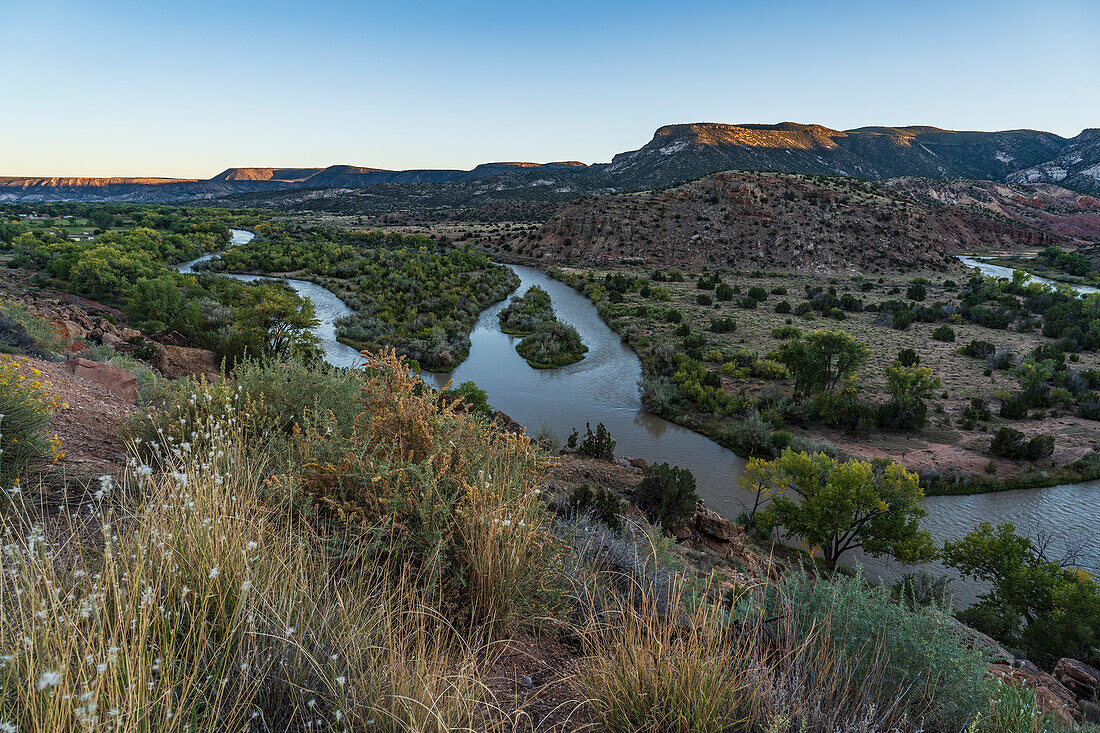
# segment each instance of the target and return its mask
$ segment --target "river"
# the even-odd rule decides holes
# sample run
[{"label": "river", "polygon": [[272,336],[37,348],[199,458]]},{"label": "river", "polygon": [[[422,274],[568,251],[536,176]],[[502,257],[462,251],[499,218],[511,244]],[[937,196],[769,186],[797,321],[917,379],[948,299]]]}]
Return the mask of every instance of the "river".
[{"label": "river", "polygon": [[[736,516],[752,498],[736,486],[746,460],[705,437],[643,410],[637,390],[642,368],[637,355],[602,321],[588,298],[537,269],[512,265],[521,281],[517,294],[536,284],[550,292],[558,318],[576,327],[589,350],[583,361],[557,369],[533,370],[515,351],[516,338],[500,332],[497,314],[505,305],[504,301],[484,310],[472,330],[470,356],[451,373],[423,374],[436,387],[471,380],[487,392],[491,404],[515,419],[533,433],[544,427],[563,439],[576,427],[583,435],[585,423],[603,422],[617,442],[616,453],[657,462],[665,461],[691,470],[697,479],[698,493],[711,508],[730,519]],[[1055,528],[1067,537],[1092,533],[1100,522],[1100,482],[967,496],[929,497],[924,501],[928,514],[923,524],[939,543],[960,537],[982,520],[1014,522],[1021,531]],[[286,279],[292,289],[313,301],[322,324],[316,329],[329,363],[352,367],[360,361],[354,349],[335,341],[335,320],[351,311],[333,293],[313,283]],[[848,562],[859,562],[871,578],[889,582],[914,569],[892,561],[874,559],[853,553]],[[964,262],[994,276],[1011,276],[1010,269],[962,258]],[[975,588],[955,583],[956,600],[965,605],[974,601]],[[1100,549],[1094,542],[1092,551],[1084,560],[1086,565],[1100,568]],[[233,245],[250,241],[251,233],[233,230]],[[216,255],[209,255],[178,267],[181,272],[192,272],[192,265]],[[251,275],[227,275],[242,280],[272,279]]]}]

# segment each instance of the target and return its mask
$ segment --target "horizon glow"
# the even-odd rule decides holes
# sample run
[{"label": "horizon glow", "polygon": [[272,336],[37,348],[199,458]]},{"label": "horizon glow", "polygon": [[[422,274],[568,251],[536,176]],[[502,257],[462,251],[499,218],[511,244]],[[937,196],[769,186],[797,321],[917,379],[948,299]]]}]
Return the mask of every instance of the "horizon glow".
[{"label": "horizon glow", "polygon": [[700,2],[549,1],[542,3],[410,1],[402,4],[340,0],[310,5],[279,0],[195,0],[189,3],[70,0],[0,0],[0,175],[39,176],[209,178],[230,167],[323,167],[338,163],[391,169],[471,167],[491,161],[609,161],[614,154],[643,146],[662,125],[689,122],[762,123],[793,121],[846,129],[870,125],[929,125],[958,130],[1043,129],[1069,138],[1100,123],[1100,46],[1093,37],[1100,26],[1100,2],[1072,0],[1053,5],[1020,0],[902,4],[874,2]]}]

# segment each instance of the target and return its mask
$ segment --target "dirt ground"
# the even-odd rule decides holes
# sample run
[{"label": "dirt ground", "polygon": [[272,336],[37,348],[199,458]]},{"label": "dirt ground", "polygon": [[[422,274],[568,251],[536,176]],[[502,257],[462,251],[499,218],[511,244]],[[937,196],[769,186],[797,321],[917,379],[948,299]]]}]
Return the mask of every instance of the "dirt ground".
[{"label": "dirt ground", "polygon": [[124,465],[122,427],[128,414],[137,408],[97,384],[73,375],[63,363],[45,361],[31,358],[26,369],[36,368],[42,372],[42,379],[50,382],[48,390],[69,406],[57,411],[48,429],[50,436],[58,436],[64,456],[55,464],[65,477],[79,481],[105,474],[117,474]]}]

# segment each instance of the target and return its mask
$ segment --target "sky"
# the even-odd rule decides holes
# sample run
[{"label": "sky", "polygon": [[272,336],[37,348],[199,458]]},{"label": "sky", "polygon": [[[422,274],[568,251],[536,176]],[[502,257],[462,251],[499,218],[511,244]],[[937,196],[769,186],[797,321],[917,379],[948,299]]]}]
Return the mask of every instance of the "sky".
[{"label": "sky", "polygon": [[621,0],[488,2],[395,0],[388,2],[237,0],[0,0],[0,175],[210,177],[230,166],[312,167],[343,163],[385,168],[468,168],[487,161],[608,161],[615,153],[639,148],[664,124],[688,122],[811,122],[841,129],[874,124],[926,124],[952,129],[1043,129],[1068,137],[1100,123],[1100,2],[1093,0],[922,1],[917,2]]}]

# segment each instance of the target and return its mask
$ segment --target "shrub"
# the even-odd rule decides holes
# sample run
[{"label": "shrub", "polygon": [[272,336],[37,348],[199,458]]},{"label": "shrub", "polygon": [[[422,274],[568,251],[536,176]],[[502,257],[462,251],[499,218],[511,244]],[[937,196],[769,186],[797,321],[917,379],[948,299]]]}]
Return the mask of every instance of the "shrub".
[{"label": "shrub", "polygon": [[473,413],[481,415],[489,415],[493,412],[488,402],[488,394],[473,381],[466,381],[453,388],[446,390],[443,394],[453,397],[462,398],[462,404],[465,409]]},{"label": "shrub", "polygon": [[[29,516],[0,516],[0,534],[5,535],[5,591],[0,598],[0,624],[6,640],[13,630],[34,640],[32,644],[6,644],[0,675],[5,722],[23,730],[84,730],[89,723],[121,729],[214,731],[243,730],[260,718],[270,730],[297,730],[320,718],[327,729],[374,730],[376,719],[392,730],[473,730],[482,724],[490,710],[476,675],[491,647],[458,634],[456,609],[474,609],[466,617],[515,610],[498,604],[519,598],[508,589],[546,581],[523,574],[532,560],[542,563],[545,549],[523,544],[540,536],[543,519],[520,493],[532,494],[529,481],[507,486],[531,468],[524,443],[494,437],[481,425],[474,441],[464,429],[477,424],[470,417],[439,411],[432,442],[440,457],[438,480],[472,485],[451,521],[458,534],[451,561],[463,604],[439,604],[396,565],[378,566],[370,532],[347,531],[332,538],[313,534],[318,518],[300,522],[286,502],[275,502],[261,454],[239,421],[210,419],[191,438],[191,451],[172,451],[173,443],[161,442],[161,452],[172,454],[170,470],[150,475],[145,465],[124,478],[111,509],[89,507],[88,521],[70,522],[66,511],[49,530],[28,532]],[[436,410],[434,394],[398,390],[391,405],[374,413],[388,440],[361,445],[374,459],[387,452],[395,463],[378,462],[381,483],[403,482],[410,504],[421,508],[419,489],[434,497],[437,478],[427,466],[405,463],[394,447],[418,445],[418,420],[409,418]],[[447,454],[449,439],[465,445]]]},{"label": "shrub", "polygon": [[719,283],[715,289],[715,298],[719,301],[729,301],[733,299],[734,291],[727,283]]},{"label": "shrub", "polygon": [[1055,446],[1055,439],[1052,435],[1043,433],[1038,434],[1029,439],[1022,432],[1009,427],[1002,427],[991,441],[991,451],[996,455],[1012,459],[1025,458],[1032,460],[1048,457],[1053,454]]},{"label": "shrub", "polygon": [[42,380],[42,373],[27,360],[0,353],[0,489],[10,488],[10,484],[35,463],[47,459],[58,460],[63,456],[57,439],[47,440],[46,429],[56,410],[69,407],[48,391],[51,383]]},{"label": "shrub", "polygon": [[772,329],[771,333],[773,337],[779,340],[795,339],[800,337],[802,332],[799,328],[791,326],[781,326]]},{"label": "shrub", "polygon": [[949,325],[943,324],[932,331],[932,338],[944,342],[954,342],[956,337],[954,330]]},{"label": "shrub", "polygon": [[583,456],[608,460],[612,458],[616,443],[602,422],[597,425],[596,432],[591,431],[590,423],[586,423],[586,435],[577,448],[577,453]]},{"label": "shrub", "polygon": [[757,286],[751,286],[747,292],[747,297],[757,301],[765,301],[767,298],[767,292],[763,287]]},{"label": "shrub", "polygon": [[927,290],[923,283],[913,283],[908,286],[906,293],[909,299],[913,301],[922,301],[926,298]]},{"label": "shrub", "polygon": [[548,465],[526,436],[486,429],[480,422],[440,402],[392,351],[366,358],[367,377],[354,404],[358,414],[348,430],[334,424],[311,426],[295,438],[294,447],[303,468],[280,483],[289,493],[307,498],[323,518],[351,532],[357,545],[383,560],[415,571],[419,581],[451,602],[467,605],[475,618],[507,618],[534,589],[529,582],[543,582],[529,575],[546,521],[545,508],[534,491]]},{"label": "shrub", "polygon": [[780,314],[784,314],[791,313],[792,309],[791,304],[786,300],[782,300],[776,304],[775,308],[775,312]]},{"label": "shrub", "polygon": [[713,301],[710,295],[703,293],[697,295],[696,300],[697,304],[703,306],[708,306],[712,305]]},{"label": "shrub", "polygon": [[900,350],[897,359],[900,364],[905,367],[912,367],[918,365],[920,362],[920,357],[913,348],[905,348]]},{"label": "shrub", "polygon": [[978,359],[987,359],[997,351],[997,345],[988,341],[983,341],[980,339],[968,342],[965,347],[959,347],[958,352],[967,355],[967,357],[974,357]]},{"label": "shrub", "polygon": [[[979,651],[964,646],[948,617],[951,608],[933,603],[930,607],[892,602],[888,588],[872,585],[861,575],[854,577],[790,573],[777,585],[766,584],[745,595],[737,605],[738,616],[743,619],[775,619],[773,633],[782,644],[796,646],[806,640],[829,649],[829,657],[837,665],[818,682],[825,688],[846,683],[863,687],[867,692],[856,696],[881,711],[909,711],[912,726],[921,716],[935,730],[961,730],[996,697],[996,684],[986,673],[988,663]],[[834,730],[853,730],[845,725]],[[884,722],[874,715],[875,724]]]},{"label": "shrub", "polygon": [[1001,402],[1000,411],[1000,415],[1007,419],[1024,419],[1028,417],[1029,412],[1028,401],[1021,395],[1004,397]]},{"label": "shrub", "polygon": [[595,519],[611,529],[619,530],[623,524],[620,515],[622,504],[618,496],[612,492],[600,486],[593,489],[589,484],[585,483],[573,487],[566,503],[571,514],[575,516],[589,514]]},{"label": "shrub", "polygon": [[710,331],[717,333],[728,333],[736,330],[736,324],[734,320],[727,317],[728,318],[710,319]]},{"label": "shrub", "polygon": [[678,527],[693,516],[698,502],[695,479],[689,470],[663,463],[649,465],[644,471],[643,480],[635,487],[634,499],[652,523],[658,524],[668,530]]},{"label": "shrub", "polygon": [[666,321],[671,324],[677,324],[681,322],[683,317],[681,312],[676,309],[667,309],[665,316]]},{"label": "shrub", "polygon": [[769,426],[762,418],[759,412],[755,408],[751,408],[743,422],[737,429],[736,433],[738,445],[742,451],[751,455],[771,453],[771,445],[770,441],[771,431]]}]

